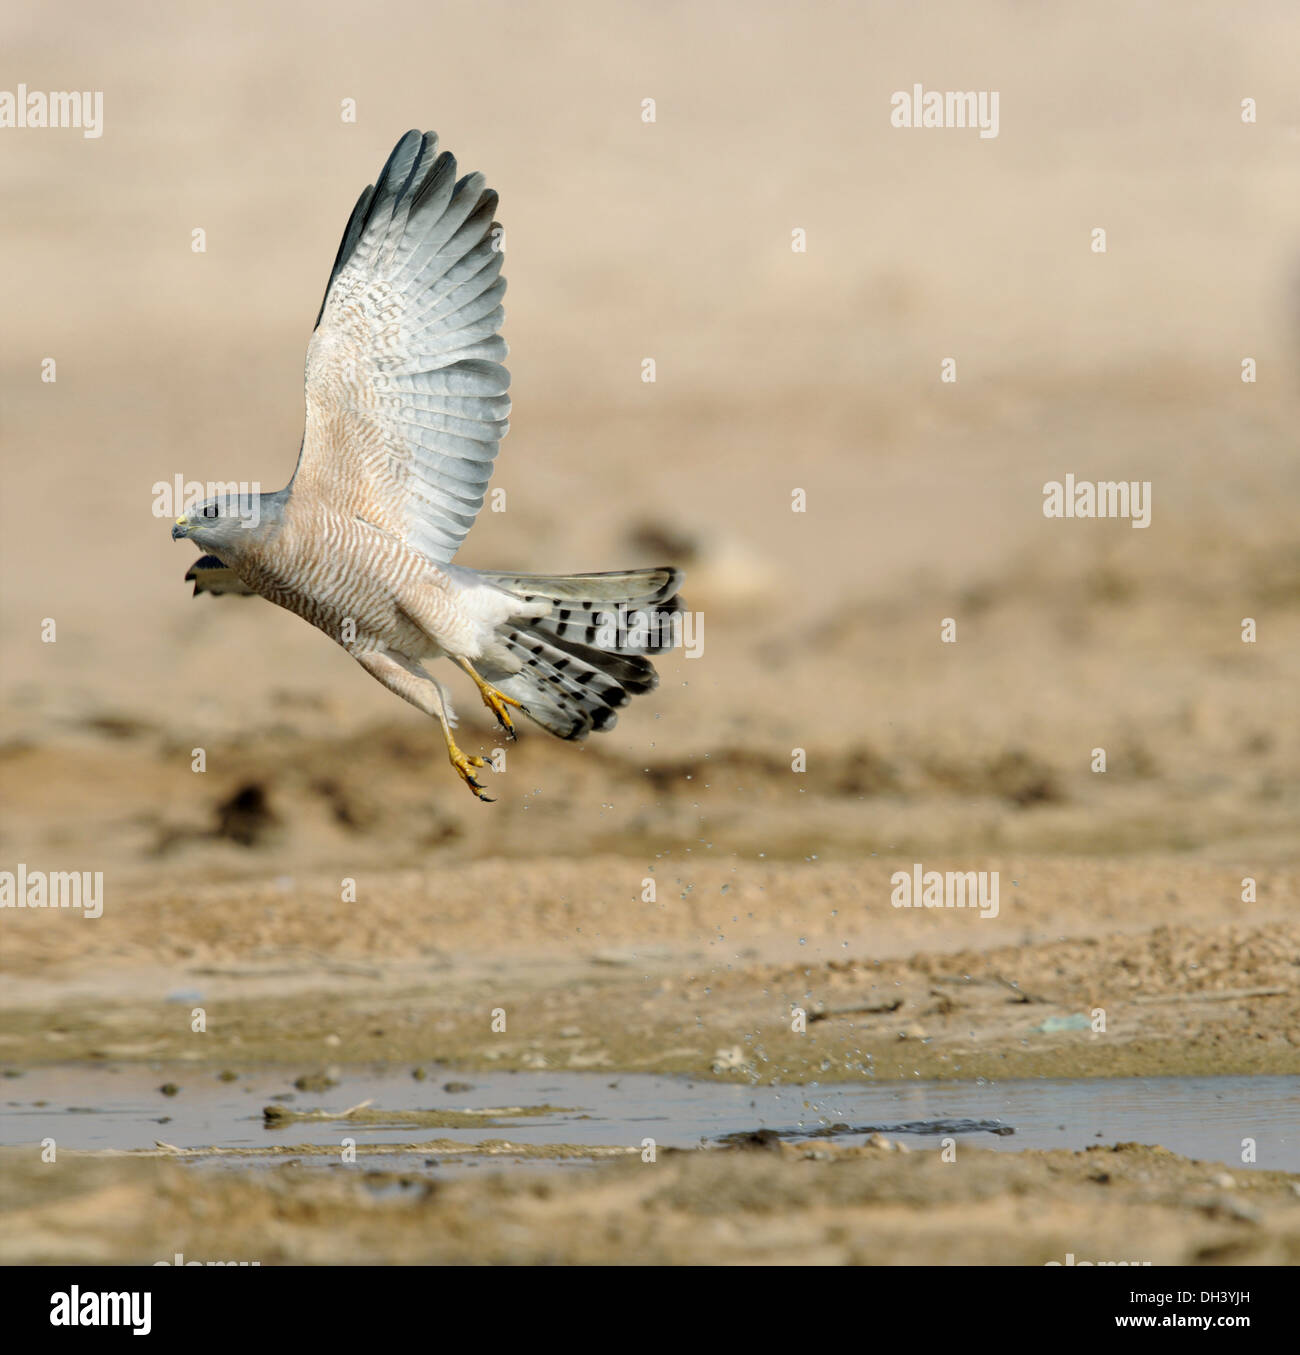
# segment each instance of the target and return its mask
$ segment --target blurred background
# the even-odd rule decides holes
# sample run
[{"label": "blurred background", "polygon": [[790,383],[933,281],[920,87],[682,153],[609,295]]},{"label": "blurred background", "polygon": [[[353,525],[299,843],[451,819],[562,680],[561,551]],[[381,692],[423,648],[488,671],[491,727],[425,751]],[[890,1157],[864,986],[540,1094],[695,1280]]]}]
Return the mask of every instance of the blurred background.
[{"label": "blurred background", "polygon": [[[1192,853],[1223,861],[1291,858],[1300,792],[1295,667],[1300,648],[1300,546],[1296,545],[1300,103],[1291,5],[773,4],[420,3],[183,6],[66,4],[58,13],[12,6],[2,21],[10,87],[103,90],[104,132],[4,129],[0,371],[6,491],[0,517],[5,860],[50,860],[145,884],[192,866],[210,878],[413,866],[481,856],[698,853],[797,860],[898,852]],[[437,730],[301,621],[255,600],[191,598],[182,577],[194,557],[151,512],[156,480],[287,481],[301,436],[303,351],[350,206],[407,127],[427,128],[501,193],[515,412],[496,475],[509,511],[483,515],[461,558],[468,565],[553,572],[679,561],[704,628],[703,657],[665,659],[662,686],[583,751],[526,730],[486,808],[447,769]],[[1153,525],[1045,520],[1042,485],[1065,477],[1151,481]],[[912,88],[999,91],[1001,134],[892,128],[889,97]],[[475,698],[457,685],[470,748],[496,744]],[[1108,749],[1108,776],[1089,771],[1092,748]]]},{"label": "blurred background", "polygon": [[[0,1059],[12,1115],[0,1164],[3,1259],[148,1262],[176,1254],[288,1260],[1044,1260],[1141,1255],[1166,1263],[1296,1260],[1294,1180],[1255,1172],[1249,1210],[1210,1190],[1206,1162],[1277,1167],[1285,1111],[1270,1133],[1259,1083],[1190,1088],[1208,1109],[1196,1162],[1113,1142],[1115,1085],[1068,1094],[1068,1078],[1128,1079],[1146,1125],[1124,1136],[1169,1145],[1169,1091],[1191,1078],[1299,1069],[1300,469],[1300,30],[1293,1],[1101,3],[440,3],[436,0],[161,6],[76,1],[0,14],[6,89],[103,91],[104,131],[1,128],[0,870],[103,871],[103,917],[5,911]],[[190,597],[193,553],[152,510],[160,480],[287,482],[302,435],[304,351],[351,205],[408,128],[428,129],[501,194],[514,413],[495,476],[508,511],[483,514],[459,559],[475,567],[554,573],[678,562],[703,653],[661,660],[661,687],[580,748],[525,726],[481,805],[450,771],[438,726],[385,691],[324,635],[259,599]],[[959,1176],[866,1144],[801,1153],[666,1153],[660,1166],[553,1173],[537,1191],[485,1170],[411,1200],[385,1164],[313,1173],[255,1115],[263,1094],[311,1108],[563,1104],[698,1141],[666,1081],[638,1102],[638,1072],[720,1083],[736,1131],[782,1121],[758,1083],[796,1084],[801,1124],[857,1124],[840,1084],[873,1084],[907,1115],[970,1115],[1014,1078],[1085,1154],[963,1153]],[[891,908],[890,873],[914,867],[999,874],[1000,914]],[[1066,478],[1150,482],[1152,525],[1044,518],[1043,485]],[[893,93],[996,91],[1000,134],[891,126]],[[273,1173],[194,1171],[166,1145],[213,1146],[213,1136],[292,1154]],[[450,673],[469,751],[500,746],[468,681]],[[73,1150],[100,1124],[125,1155],[62,1153],[57,1180],[31,1145],[51,1133]],[[556,1091],[554,1074],[586,1072],[590,1091]],[[567,1118],[538,1147],[561,1158]],[[443,1176],[419,1143],[413,1173]]]}]

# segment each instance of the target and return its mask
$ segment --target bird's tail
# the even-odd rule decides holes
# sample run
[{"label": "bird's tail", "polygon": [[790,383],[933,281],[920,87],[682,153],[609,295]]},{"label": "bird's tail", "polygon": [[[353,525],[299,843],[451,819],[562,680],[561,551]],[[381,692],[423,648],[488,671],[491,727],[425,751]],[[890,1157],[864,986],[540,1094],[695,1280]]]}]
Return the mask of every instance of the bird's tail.
[{"label": "bird's tail", "polygon": [[495,670],[482,674],[501,691],[522,704],[529,717],[560,738],[579,739],[591,731],[613,728],[617,710],[635,696],[658,686],[658,675],[646,656],[672,649],[680,622],[672,620],[683,609],[677,593],[683,574],[672,566],[650,569],[558,576],[481,572],[484,581],[531,604],[550,602],[549,613],[507,621],[496,632],[502,656]]}]

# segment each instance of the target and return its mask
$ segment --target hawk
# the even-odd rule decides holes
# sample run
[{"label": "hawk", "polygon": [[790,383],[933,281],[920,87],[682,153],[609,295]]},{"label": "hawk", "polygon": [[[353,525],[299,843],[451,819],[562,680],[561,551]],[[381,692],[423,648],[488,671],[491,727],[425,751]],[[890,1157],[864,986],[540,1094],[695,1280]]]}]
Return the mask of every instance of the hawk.
[{"label": "hawk", "polygon": [[504,356],[500,230],[493,217],[499,199],[478,172],[458,178],[456,162],[432,134],[410,131],[398,142],[375,183],[362,191],[346,227],[306,354],[306,427],[290,484],[275,493],[211,497],[176,519],[171,536],[191,540],[205,553],[185,576],[198,592],[257,594],[295,613],[341,644],[371,676],[440,723],[451,764],[476,797],[489,799],[474,770],[491,765],[457,748],[449,692],[421,664],[448,658],[469,676],[508,738],[515,737],[511,707],[563,740],[614,727],[617,709],[658,682],[648,655],[671,648],[681,572],[671,567],[554,576],[474,570],[451,563],[481,508],[510,408]]}]

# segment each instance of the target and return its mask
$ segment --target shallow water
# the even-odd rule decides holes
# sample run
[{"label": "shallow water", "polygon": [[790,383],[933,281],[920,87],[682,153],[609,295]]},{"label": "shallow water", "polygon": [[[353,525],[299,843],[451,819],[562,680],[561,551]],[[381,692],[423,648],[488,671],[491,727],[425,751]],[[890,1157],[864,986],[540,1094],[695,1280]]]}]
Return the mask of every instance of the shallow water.
[{"label": "shallow water", "polygon": [[[661,1147],[690,1147],[765,1128],[794,1138],[830,1136],[846,1140],[876,1131],[915,1147],[935,1147],[938,1134],[1007,1152],[1028,1148],[1076,1148],[1127,1141],[1161,1145],[1186,1156],[1230,1165],[1300,1171],[1300,1077],[1250,1077],[853,1084],[755,1087],[656,1076],[553,1072],[463,1073],[430,1067],[428,1081],[415,1081],[407,1068],[380,1066],[342,1069],[338,1085],[324,1091],[296,1092],[291,1083],[302,1068],[242,1071],[237,1081],[220,1081],[213,1069],[184,1065],[101,1065],[36,1068],[0,1083],[0,1144],[33,1144],[49,1136],[68,1149],[149,1149],[157,1139],[181,1148],[264,1148],[279,1144],[335,1145],[351,1137],[364,1161],[366,1145],[449,1139],[467,1143],[502,1138],[521,1145],[639,1146],[648,1137]],[[381,1110],[450,1110],[537,1106],[562,1107],[539,1115],[498,1117],[494,1125],[451,1129],[330,1122],[294,1122],[274,1129],[263,1124],[262,1106],[274,1100],[293,1109],[340,1111],[369,1099]],[[1255,1139],[1257,1162],[1242,1164],[1242,1139]],[[395,1169],[411,1165],[402,1158],[374,1157],[373,1164]],[[471,1083],[472,1090],[445,1091],[446,1082]],[[481,1165],[505,1166],[516,1159],[493,1157]],[[167,1082],[181,1088],[173,1097],[158,1091]],[[301,1161],[331,1164],[333,1155]],[[243,1157],[214,1160],[247,1166]]]}]

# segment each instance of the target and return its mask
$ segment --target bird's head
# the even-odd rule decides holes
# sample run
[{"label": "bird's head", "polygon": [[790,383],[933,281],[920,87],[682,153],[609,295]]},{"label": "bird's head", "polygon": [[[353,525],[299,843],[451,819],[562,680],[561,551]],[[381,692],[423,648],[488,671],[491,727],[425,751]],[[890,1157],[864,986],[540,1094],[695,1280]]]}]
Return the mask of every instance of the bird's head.
[{"label": "bird's head", "polygon": [[238,555],[241,548],[249,542],[250,536],[255,536],[262,519],[262,494],[246,495],[223,495],[207,499],[191,508],[173,523],[172,536],[174,540],[189,539],[203,550],[227,559]]}]

